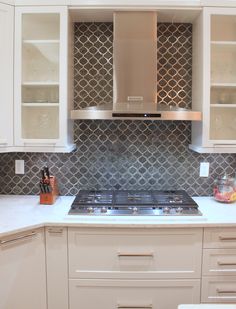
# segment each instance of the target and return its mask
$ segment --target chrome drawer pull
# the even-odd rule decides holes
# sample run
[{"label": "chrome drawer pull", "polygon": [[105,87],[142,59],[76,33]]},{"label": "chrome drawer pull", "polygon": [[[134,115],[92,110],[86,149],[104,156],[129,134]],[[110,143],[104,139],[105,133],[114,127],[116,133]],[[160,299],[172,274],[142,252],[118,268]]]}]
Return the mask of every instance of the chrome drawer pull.
[{"label": "chrome drawer pull", "polygon": [[117,308],[120,309],[152,309],[152,305],[142,306],[138,305],[140,306],[125,306],[117,305]]},{"label": "chrome drawer pull", "polygon": [[118,253],[118,257],[152,257],[155,255],[152,253]]},{"label": "chrome drawer pull", "polygon": [[223,241],[231,241],[229,240],[233,241],[236,241],[236,237],[229,237],[219,236],[219,239]]},{"label": "chrome drawer pull", "polygon": [[32,232],[31,234],[24,235],[16,237],[12,239],[6,240],[2,240],[0,241],[0,245],[3,245],[12,243],[17,241],[26,239],[31,238],[37,235],[37,233],[36,232]]},{"label": "chrome drawer pull", "polygon": [[236,290],[222,290],[218,289],[216,290],[218,294],[232,294],[236,293]]},{"label": "chrome drawer pull", "polygon": [[48,233],[53,234],[62,234],[63,233],[63,229],[61,228],[49,228],[48,231]]},{"label": "chrome drawer pull", "polygon": [[219,266],[236,266],[236,262],[221,262],[219,261],[217,262]]}]

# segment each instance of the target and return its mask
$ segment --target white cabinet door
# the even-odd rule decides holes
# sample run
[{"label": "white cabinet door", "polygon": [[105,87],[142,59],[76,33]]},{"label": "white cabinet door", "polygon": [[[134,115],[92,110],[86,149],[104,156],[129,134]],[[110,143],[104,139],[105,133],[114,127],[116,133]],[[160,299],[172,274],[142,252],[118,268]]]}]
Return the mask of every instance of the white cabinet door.
[{"label": "white cabinet door", "polygon": [[48,309],[68,309],[68,270],[67,247],[67,228],[48,227],[46,230],[46,253],[47,275],[47,285],[48,305]]},{"label": "white cabinet door", "polygon": [[200,303],[200,280],[136,280],[91,280],[71,279],[69,284],[70,290],[70,309],[76,309],[80,308],[89,309],[141,309],[177,309],[178,305],[185,303]]},{"label": "white cabinet door", "polygon": [[147,231],[143,230],[117,230],[115,229],[107,231],[107,229],[83,229],[69,228],[68,240],[69,256],[69,266],[70,278],[107,278],[145,279],[189,278],[200,278],[201,274],[202,234],[202,229],[171,229],[151,230]]},{"label": "white cabinet door", "polygon": [[0,69],[0,111],[0,152],[4,152],[8,150],[8,147],[13,145],[13,36],[14,14],[14,8],[9,5],[0,4]]},{"label": "white cabinet door", "polygon": [[14,101],[15,129],[15,142],[16,150],[21,151],[56,152],[68,152],[73,149],[71,128],[72,124],[69,120],[69,104],[68,81],[69,77],[68,60],[69,41],[68,8],[64,6],[40,6],[36,7],[16,7],[15,22],[15,97]]},{"label": "white cabinet door", "polygon": [[201,153],[236,153],[236,68],[235,64],[236,58],[236,40],[235,29],[236,9],[231,7],[217,8],[206,7],[193,24],[193,93],[192,95],[193,99],[192,105],[193,109],[201,110],[203,114],[203,119],[202,123],[192,123],[192,144],[190,148]]},{"label": "white cabinet door", "polygon": [[45,258],[45,253],[44,232],[42,228],[38,230],[25,232],[0,239],[0,308],[5,309],[46,309],[46,281]]}]

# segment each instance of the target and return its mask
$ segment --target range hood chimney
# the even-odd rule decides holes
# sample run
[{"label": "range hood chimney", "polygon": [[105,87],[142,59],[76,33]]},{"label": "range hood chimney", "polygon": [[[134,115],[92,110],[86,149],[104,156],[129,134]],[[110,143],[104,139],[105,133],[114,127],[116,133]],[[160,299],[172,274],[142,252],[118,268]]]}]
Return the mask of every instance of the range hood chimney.
[{"label": "range hood chimney", "polygon": [[114,38],[113,47],[114,51],[113,60],[113,116],[117,114],[125,116],[126,113],[133,114],[153,113],[157,112],[157,25],[157,14],[154,12],[122,12],[114,12]]}]

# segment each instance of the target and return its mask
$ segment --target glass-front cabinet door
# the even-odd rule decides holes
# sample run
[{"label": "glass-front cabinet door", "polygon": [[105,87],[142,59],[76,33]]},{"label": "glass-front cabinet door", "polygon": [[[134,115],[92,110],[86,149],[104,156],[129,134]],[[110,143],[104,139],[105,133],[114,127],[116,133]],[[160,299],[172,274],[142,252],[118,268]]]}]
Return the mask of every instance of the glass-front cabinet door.
[{"label": "glass-front cabinet door", "polygon": [[202,111],[202,123],[192,123],[192,143],[189,148],[200,153],[236,153],[236,8],[204,7],[203,10],[195,20],[193,24],[193,73],[192,96],[192,108],[198,110]]},{"label": "glass-front cabinet door", "polygon": [[27,148],[35,147],[44,151],[52,149],[56,150],[70,149],[68,137],[68,99],[67,95],[68,73],[67,63],[68,35],[68,13],[66,7],[40,7],[32,8],[22,7],[16,9],[16,52],[15,107],[16,130],[15,135],[17,146],[23,146]]},{"label": "glass-front cabinet door", "polygon": [[210,17],[210,115],[209,138],[210,142],[214,144],[229,144],[236,145],[236,16],[236,12],[233,8],[234,13],[229,9],[224,12],[220,9],[217,14],[213,12]]}]

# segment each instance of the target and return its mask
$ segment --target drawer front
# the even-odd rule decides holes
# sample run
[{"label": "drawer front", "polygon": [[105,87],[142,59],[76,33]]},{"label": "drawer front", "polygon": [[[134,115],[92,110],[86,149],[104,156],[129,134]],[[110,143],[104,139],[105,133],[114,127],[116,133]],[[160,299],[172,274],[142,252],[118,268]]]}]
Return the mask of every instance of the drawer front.
[{"label": "drawer front", "polygon": [[69,285],[70,301],[70,309],[75,309],[82,308],[91,309],[98,308],[99,303],[99,308],[108,309],[161,309],[165,308],[172,309],[176,309],[180,303],[200,303],[200,280],[167,280],[163,281],[151,280],[153,281],[145,280],[90,280],[70,279]]},{"label": "drawer front", "polygon": [[203,275],[207,276],[216,275],[236,275],[236,249],[204,249],[203,252]]},{"label": "drawer front", "polygon": [[229,277],[223,276],[219,276],[215,277],[203,277],[202,282],[202,287],[201,302],[212,303],[223,303],[227,302],[234,303],[236,302],[236,276],[227,276]]},{"label": "drawer front", "polygon": [[204,230],[204,248],[236,248],[236,228],[207,228],[205,229]]},{"label": "drawer front", "polygon": [[108,230],[106,229],[82,230],[70,228],[68,236],[69,242],[69,268],[70,278],[123,278],[130,279],[181,278],[200,278],[201,268],[202,236],[202,229],[163,229],[159,231],[132,230]]}]

